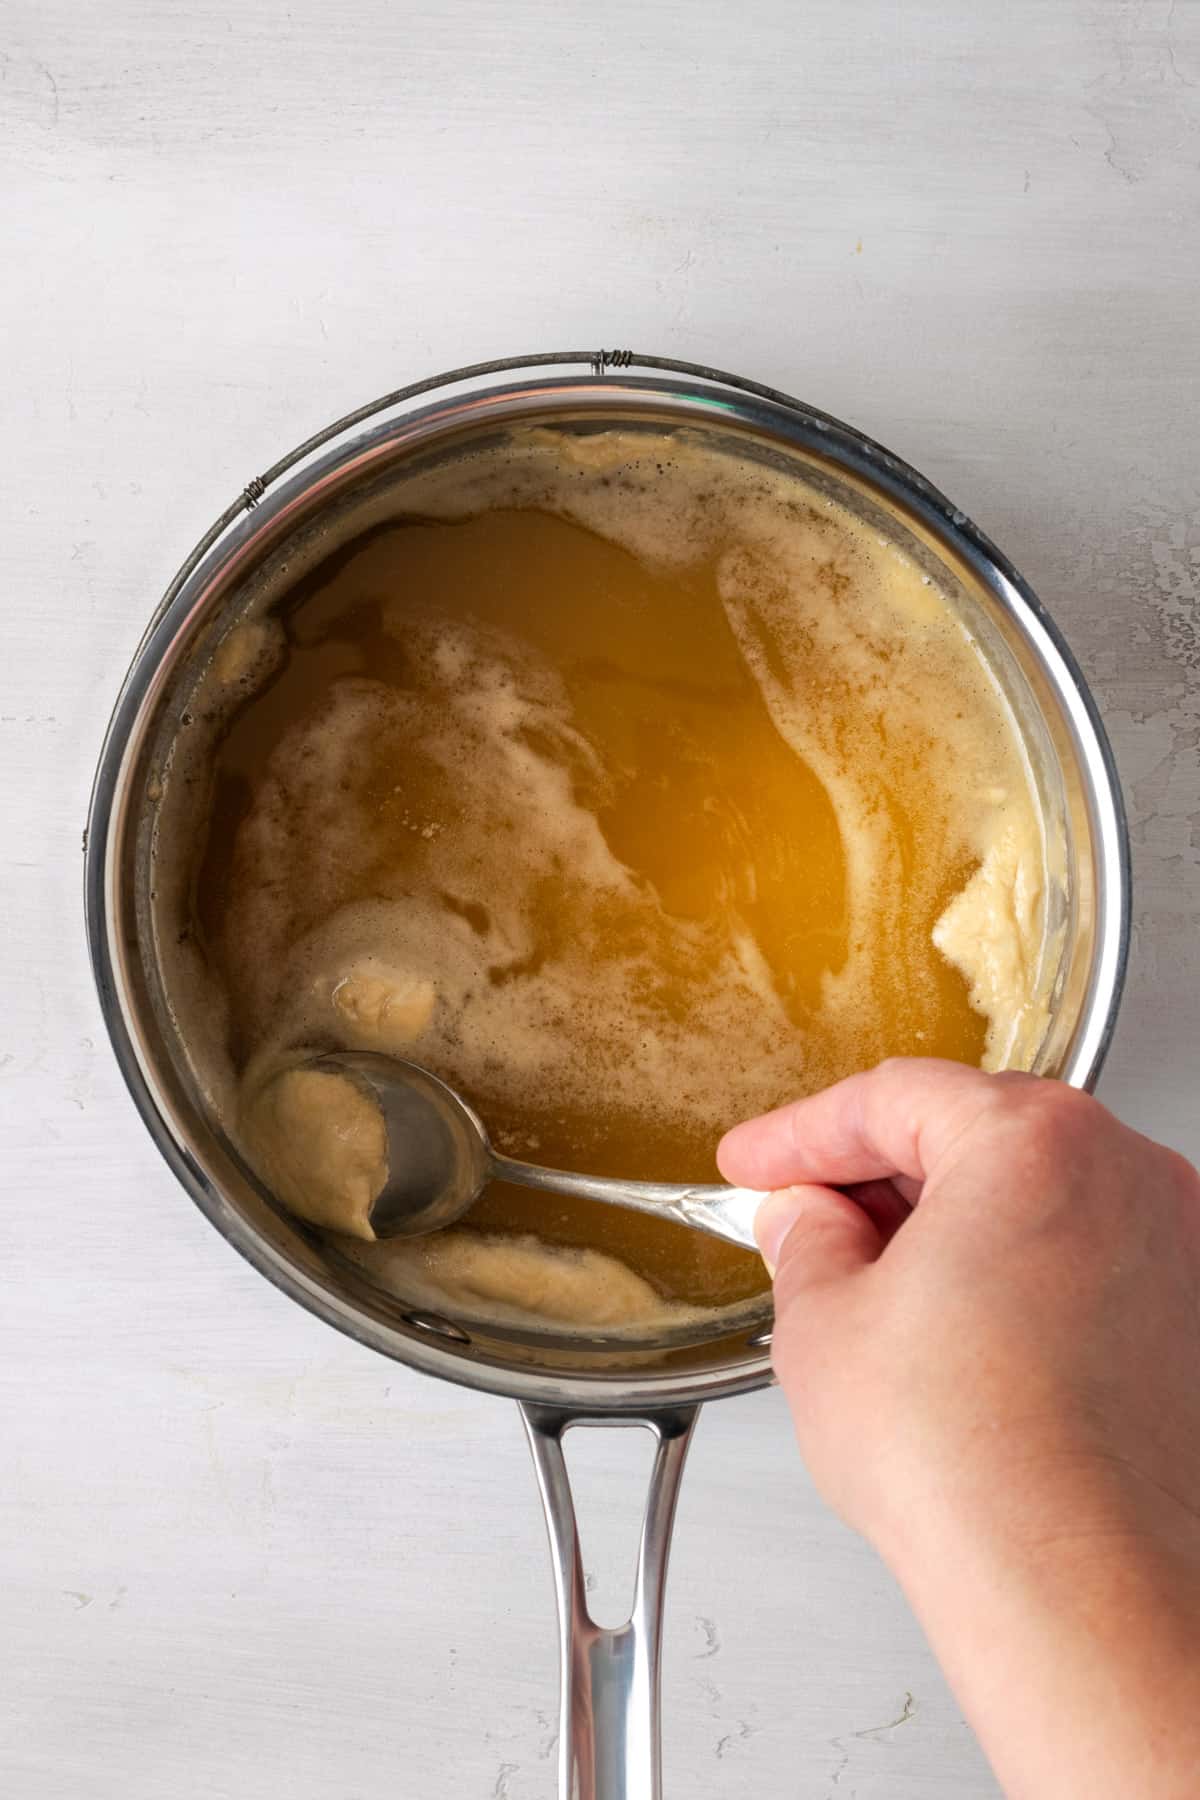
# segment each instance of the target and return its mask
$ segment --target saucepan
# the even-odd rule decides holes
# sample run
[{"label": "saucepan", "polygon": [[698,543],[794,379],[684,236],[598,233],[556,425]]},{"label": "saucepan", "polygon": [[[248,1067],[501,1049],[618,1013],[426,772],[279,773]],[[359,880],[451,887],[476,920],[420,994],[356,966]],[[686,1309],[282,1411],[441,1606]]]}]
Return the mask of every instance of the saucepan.
[{"label": "saucepan", "polygon": [[[1040,602],[1005,557],[920,474],[858,431],[784,394],[734,375],[665,358],[606,351],[507,358],[424,380],[357,409],[250,480],[185,561],[151,620],[115,706],[96,776],[85,842],[87,933],[103,1014],[125,1079],[147,1128],[183,1187],[229,1243],[294,1300],[357,1340],[424,1373],[517,1400],[532,1449],[552,1548],[561,1639],[560,1794],[567,1800],[653,1800],[660,1792],[658,1705],[662,1603],[677,1490],[699,1404],[759,1388],[770,1380],[770,1301],[758,1299],[654,1339],[508,1324],[404,1302],[280,1210],[220,1131],[163,988],[152,891],[159,775],[171,741],[189,726],[188,700],[214,644],[259,572],[335,540],[401,469],[528,425],[698,433],[752,463],[796,466],[936,571],[982,644],[1022,726],[1058,866],[1054,903],[1058,969],[1039,1071],[1084,1088],[1094,1082],[1113,1028],[1126,962],[1129,908],[1128,844],[1118,783],[1100,719],[1077,665]],[[601,1629],[590,1618],[562,1438],[571,1427],[647,1427],[657,1440],[639,1550],[633,1612],[619,1629]]]}]

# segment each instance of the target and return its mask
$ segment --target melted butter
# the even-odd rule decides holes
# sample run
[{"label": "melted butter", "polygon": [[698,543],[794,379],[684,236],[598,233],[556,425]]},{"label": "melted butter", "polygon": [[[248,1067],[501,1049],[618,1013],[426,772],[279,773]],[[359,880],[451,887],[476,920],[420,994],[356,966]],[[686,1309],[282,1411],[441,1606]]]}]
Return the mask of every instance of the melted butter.
[{"label": "melted butter", "polygon": [[[938,1054],[994,1065],[1031,1060],[1043,1020],[1041,829],[1020,742],[993,679],[945,597],[916,566],[848,513],[791,478],[742,478],[700,451],[647,466],[643,442],[612,434],[576,441],[545,433],[412,486],[409,516],[376,526],[298,583],[250,638],[227,637],[211,677],[219,687],[258,665],[267,675],[230,709],[214,748],[212,790],[189,919],[242,1098],[301,1047],[391,1047],[422,1062],[465,1092],[503,1150],[548,1164],[661,1179],[712,1179],[714,1142],[727,1124],[894,1053]],[[380,1273],[591,1325],[739,1300],[763,1285],[757,1258],[641,1215],[496,1185],[481,1198],[466,1231],[373,1251]],[[538,1272],[538,1245],[559,1253]]]}]

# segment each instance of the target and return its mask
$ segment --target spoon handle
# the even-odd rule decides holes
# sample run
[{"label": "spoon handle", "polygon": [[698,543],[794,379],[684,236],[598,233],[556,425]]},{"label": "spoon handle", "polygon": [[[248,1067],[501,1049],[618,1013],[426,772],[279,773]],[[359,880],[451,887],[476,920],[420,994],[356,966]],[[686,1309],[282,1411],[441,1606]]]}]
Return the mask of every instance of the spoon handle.
[{"label": "spoon handle", "polygon": [[669,1217],[750,1250],[757,1248],[753,1233],[753,1218],[766,1195],[759,1191],[720,1184],[696,1185],[633,1181],[542,1168],[493,1153],[493,1176],[520,1185],[605,1202],[659,1217]]}]

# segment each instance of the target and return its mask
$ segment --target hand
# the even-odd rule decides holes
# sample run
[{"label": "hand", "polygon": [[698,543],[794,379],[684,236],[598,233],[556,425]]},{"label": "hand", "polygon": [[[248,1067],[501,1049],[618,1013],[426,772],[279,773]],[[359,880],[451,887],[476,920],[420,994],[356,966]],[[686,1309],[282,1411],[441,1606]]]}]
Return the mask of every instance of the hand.
[{"label": "hand", "polygon": [[1065,1800],[1200,1795],[1200,1178],[1184,1160],[1126,1128],[1091,1098],[1029,1075],[986,1075],[950,1062],[896,1061],[731,1131],[717,1153],[723,1175],[738,1185],[777,1190],[759,1212],[757,1235],[776,1284],[775,1362],[813,1478],[837,1511],[875,1543],[905,1586],[1009,1793]]}]

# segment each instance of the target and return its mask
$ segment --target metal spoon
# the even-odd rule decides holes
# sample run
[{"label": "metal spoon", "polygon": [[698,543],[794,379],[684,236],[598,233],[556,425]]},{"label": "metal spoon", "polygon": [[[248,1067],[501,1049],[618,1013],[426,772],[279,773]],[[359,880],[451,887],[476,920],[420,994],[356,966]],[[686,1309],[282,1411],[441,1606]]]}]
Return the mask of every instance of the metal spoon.
[{"label": "metal spoon", "polygon": [[754,1250],[752,1220],[764,1196],[757,1191],[720,1185],[695,1186],[625,1180],[547,1169],[503,1156],[492,1148],[483,1122],[452,1088],[424,1069],[404,1060],[370,1052],[335,1052],[316,1057],[309,1066],[349,1078],[378,1105],[386,1128],[388,1176],[371,1206],[370,1221],[377,1237],[418,1236],[449,1226],[465,1214],[490,1180],[496,1179],[613,1204],[682,1223]]}]

